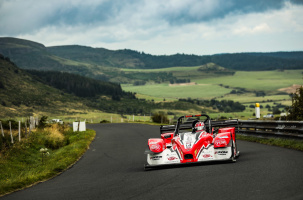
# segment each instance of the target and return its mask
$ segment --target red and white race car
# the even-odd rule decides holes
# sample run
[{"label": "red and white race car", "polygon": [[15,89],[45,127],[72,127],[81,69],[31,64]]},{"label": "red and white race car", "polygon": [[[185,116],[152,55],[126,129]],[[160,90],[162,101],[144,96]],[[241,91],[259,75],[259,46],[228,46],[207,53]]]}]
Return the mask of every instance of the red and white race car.
[{"label": "red and white race car", "polygon": [[[236,159],[239,155],[239,151],[237,151],[236,136],[236,126],[238,126],[238,120],[216,121],[211,121],[209,116],[204,114],[196,115],[181,116],[177,121],[177,125],[169,125],[160,127],[161,138],[152,138],[148,140],[148,148],[145,152],[147,155],[147,164],[143,167],[147,169],[155,167],[189,163],[194,163],[210,161],[236,161]],[[203,121],[199,120],[202,116],[207,118]]]}]

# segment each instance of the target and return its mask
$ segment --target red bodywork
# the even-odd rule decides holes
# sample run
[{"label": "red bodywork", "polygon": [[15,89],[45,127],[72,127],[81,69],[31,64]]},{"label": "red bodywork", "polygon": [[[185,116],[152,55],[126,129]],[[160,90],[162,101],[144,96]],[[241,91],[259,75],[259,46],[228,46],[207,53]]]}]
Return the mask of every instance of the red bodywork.
[{"label": "red bodywork", "polygon": [[[198,115],[188,115],[179,117],[176,125],[169,125],[160,127],[161,138],[152,138],[148,140],[148,148],[145,153],[147,154],[147,163],[146,168],[168,164],[175,164],[190,163],[210,161],[218,161],[229,160],[236,161],[236,158],[239,154],[236,145],[236,138],[235,127],[229,127],[229,125],[238,125],[238,120],[220,121],[211,121],[209,116],[204,114]],[[206,117],[206,120],[202,121],[198,119],[192,119],[182,124],[182,120],[186,118],[202,117]],[[200,123],[202,128],[198,129],[200,125],[197,129],[197,123]],[[218,129],[214,130],[214,127],[221,127]],[[205,131],[209,131],[209,133]]]},{"label": "red bodywork", "polygon": [[199,137],[199,138],[195,144],[190,148],[186,148],[186,144],[182,144],[180,137],[177,136],[172,139],[172,141],[173,149],[178,151],[181,155],[181,163],[193,162],[197,162],[198,160],[198,154],[203,148],[207,148],[213,142],[213,138],[211,134],[207,134],[205,131],[205,134],[201,134]]},{"label": "red bodywork", "polygon": [[[232,144],[232,139],[235,144],[235,127],[228,128],[222,128],[218,130],[218,133],[214,139],[213,134],[211,134],[206,132],[202,132],[193,146],[189,148],[186,147],[186,144],[183,143],[178,135],[173,138],[174,133],[165,133],[161,134],[161,138],[153,138],[148,140],[148,145],[150,150],[155,153],[160,153],[167,148],[172,148],[173,150],[177,150],[181,158],[181,163],[196,162],[198,161],[199,153],[202,149],[207,149],[209,145],[214,145],[214,149],[219,148],[230,147]],[[205,157],[209,156],[206,153]]]}]

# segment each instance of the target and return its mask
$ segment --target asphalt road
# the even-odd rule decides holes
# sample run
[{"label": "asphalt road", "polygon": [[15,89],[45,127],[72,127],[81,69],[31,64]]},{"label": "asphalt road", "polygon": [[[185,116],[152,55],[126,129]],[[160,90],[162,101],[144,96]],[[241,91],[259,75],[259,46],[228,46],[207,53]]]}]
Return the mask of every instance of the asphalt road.
[{"label": "asphalt road", "polygon": [[204,164],[196,166],[172,168],[144,171],[143,166],[146,161],[146,157],[143,153],[147,145],[147,139],[153,137],[159,137],[159,127],[155,126],[136,124],[95,124],[88,127],[96,130],[97,134],[89,149],[78,163],[62,174],[50,180],[0,198],[2,200],[16,199],[41,200],[49,199],[54,200],[69,199],[73,200],[82,199],[204,199],[225,199],[255,199],[298,199],[303,200],[303,152],[242,141],[238,141],[238,148],[241,154],[236,163],[220,163]]}]

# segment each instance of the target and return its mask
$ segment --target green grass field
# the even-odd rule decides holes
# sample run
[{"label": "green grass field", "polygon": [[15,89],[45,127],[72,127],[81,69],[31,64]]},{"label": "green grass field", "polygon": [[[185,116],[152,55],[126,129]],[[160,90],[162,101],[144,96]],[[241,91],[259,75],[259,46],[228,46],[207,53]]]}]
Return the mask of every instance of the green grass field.
[{"label": "green grass field", "polygon": [[251,90],[262,90],[270,93],[279,89],[292,86],[294,84],[303,85],[303,81],[302,76],[303,70],[287,70],[283,71],[261,71],[253,72],[241,71],[237,71],[234,76],[228,76],[215,78],[213,77],[204,79],[192,80],[198,83],[203,84],[222,84],[226,86],[234,87],[238,87],[245,88]]},{"label": "green grass field", "polygon": [[[196,83],[195,85],[171,86],[167,83],[157,84],[148,84],[141,86],[135,86],[128,84],[122,85],[123,90],[137,93],[137,97],[140,98],[149,100],[153,99],[154,101],[159,102],[164,100],[169,101],[173,101],[180,98],[203,99],[210,99],[215,98],[218,100],[230,100],[241,103],[248,106],[258,103],[264,107],[261,111],[261,116],[272,112],[265,108],[267,104],[272,107],[279,103],[286,106],[291,106],[291,97],[285,93],[283,94],[279,89],[293,86],[294,84],[299,85],[303,85],[303,81],[302,76],[303,70],[286,70],[284,71],[254,71],[250,72],[246,71],[238,71],[232,76],[215,76],[213,75],[209,78],[205,78],[205,74],[197,79],[196,75],[191,81]],[[228,113],[208,112],[212,118],[219,118],[223,116],[229,118],[233,118],[246,119],[253,118],[254,109],[247,107],[242,113]],[[175,67],[173,68],[161,69],[161,71],[173,72],[174,76],[182,73],[182,78],[190,78],[190,74],[192,74],[196,71],[198,67]],[[230,94],[230,92],[237,88],[244,88],[247,93],[239,94]],[[263,91],[266,96],[256,96],[255,91]],[[155,70],[139,70],[142,72],[155,72]],[[176,111],[174,113],[183,114],[180,110]],[[192,110],[186,112],[201,112]],[[129,71],[135,72],[138,70],[126,70]]]},{"label": "green grass field", "polygon": [[[156,84],[140,86],[122,85],[123,89],[127,91],[135,92],[141,95],[145,95],[151,98],[153,97],[160,98],[193,98],[208,99],[225,95],[222,99],[228,98],[227,99],[241,102],[264,101],[268,100],[281,101],[289,100],[288,95],[275,95],[279,92],[278,89],[292,86],[294,84],[303,85],[303,81],[302,76],[303,70],[287,70],[283,71],[259,71],[257,72],[237,71],[234,76],[225,76],[205,78],[196,79],[190,80],[194,82],[198,85],[177,86],[169,86],[169,84]],[[244,88],[250,91],[264,91],[267,95],[264,97],[256,97],[249,93],[242,95],[227,95],[232,89],[237,87]],[[183,69],[185,68],[174,68],[174,70],[180,69],[180,71],[185,70],[196,70],[195,66],[188,69]],[[223,84],[223,86],[228,86],[229,88],[219,86],[219,84]]]},{"label": "green grass field", "polygon": [[154,69],[124,69],[124,68],[120,70],[127,72],[142,72],[146,73],[153,72],[175,72],[184,71],[182,72],[187,71],[195,71],[200,67],[202,66],[196,66],[192,67],[172,67],[168,68]]},{"label": "green grass field", "polygon": [[201,84],[195,85],[173,86],[169,86],[169,84],[151,84],[153,85],[135,86],[131,86],[123,87],[123,90],[128,91],[134,92],[145,95],[161,98],[191,98],[210,99],[214,97],[219,97],[231,91],[231,89],[229,89],[212,84]]}]

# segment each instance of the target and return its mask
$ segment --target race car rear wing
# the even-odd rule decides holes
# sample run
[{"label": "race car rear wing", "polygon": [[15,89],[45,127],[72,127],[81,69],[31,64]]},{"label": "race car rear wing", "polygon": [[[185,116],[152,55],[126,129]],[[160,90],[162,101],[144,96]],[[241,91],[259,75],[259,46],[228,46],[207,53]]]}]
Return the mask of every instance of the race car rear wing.
[{"label": "race car rear wing", "polygon": [[[218,128],[231,127],[235,127],[237,132],[239,130],[239,126],[238,119],[231,119],[233,120],[218,121],[210,120],[210,123],[205,123],[206,129],[207,130],[212,130],[212,128]],[[160,134],[165,133],[172,132],[176,132],[176,130],[176,125],[164,125],[160,126]],[[179,130],[177,130],[177,131],[182,130],[191,129],[192,127],[192,123],[187,123],[183,124],[180,124],[179,126]]]}]

